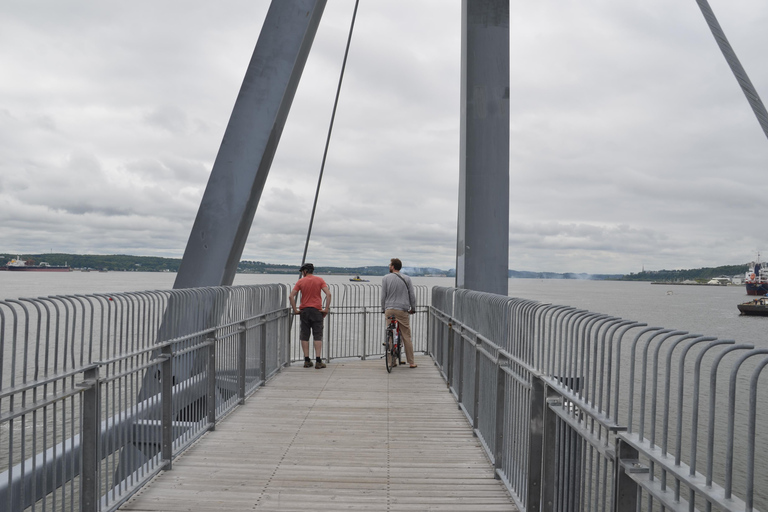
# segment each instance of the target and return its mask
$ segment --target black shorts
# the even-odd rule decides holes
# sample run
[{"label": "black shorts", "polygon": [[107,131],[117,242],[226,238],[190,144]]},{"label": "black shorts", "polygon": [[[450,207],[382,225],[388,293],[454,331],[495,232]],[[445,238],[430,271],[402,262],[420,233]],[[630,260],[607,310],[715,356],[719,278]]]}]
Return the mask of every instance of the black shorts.
[{"label": "black shorts", "polygon": [[300,341],[308,341],[310,336],[310,329],[313,335],[313,340],[318,341],[322,341],[323,337],[323,315],[321,311],[317,309],[308,307],[300,311]]}]

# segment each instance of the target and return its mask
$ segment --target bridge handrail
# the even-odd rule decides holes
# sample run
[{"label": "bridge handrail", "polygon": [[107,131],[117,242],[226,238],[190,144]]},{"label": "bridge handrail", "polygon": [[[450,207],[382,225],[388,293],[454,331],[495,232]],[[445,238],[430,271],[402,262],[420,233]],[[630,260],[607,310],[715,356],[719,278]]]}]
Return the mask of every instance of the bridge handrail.
[{"label": "bridge handrail", "polygon": [[[768,399],[766,385],[759,386],[760,371],[768,364],[767,349],[751,350],[752,346],[658,327],[563,306],[451,288],[434,287],[430,309],[428,350],[495,466],[498,477],[503,480],[521,510],[543,510],[546,503],[556,510],[636,510],[639,502],[656,503],[671,510],[710,508],[737,511],[765,508],[768,490],[755,484],[755,462],[768,460],[768,446],[753,440],[768,431],[765,422],[756,421],[757,396]],[[731,379],[723,386],[716,385],[720,360],[730,362]],[[710,400],[706,407],[699,403],[700,381],[710,379]],[[696,468],[696,455],[707,457],[706,469]],[[739,400],[736,396],[750,396],[750,402]]]},{"label": "bridge handrail", "polygon": [[[0,437],[0,509],[18,510],[44,499],[48,509],[114,510],[160,470],[172,468],[172,459],[284,366],[303,357],[287,303],[289,286],[280,284],[265,285],[92,294],[0,301],[0,433],[9,432],[8,438]],[[380,307],[380,284],[332,284],[333,308],[326,322],[325,358],[366,357],[383,353],[380,341],[384,328]],[[412,322],[415,351],[426,350],[426,318],[430,297],[426,286],[415,286],[419,305]]]},{"label": "bridge handrail", "polygon": [[50,509],[114,510],[159,470],[171,468],[173,458],[206,431],[290,361],[290,318],[285,284],[66,296],[0,301],[0,434],[0,509],[21,510],[42,499]]}]

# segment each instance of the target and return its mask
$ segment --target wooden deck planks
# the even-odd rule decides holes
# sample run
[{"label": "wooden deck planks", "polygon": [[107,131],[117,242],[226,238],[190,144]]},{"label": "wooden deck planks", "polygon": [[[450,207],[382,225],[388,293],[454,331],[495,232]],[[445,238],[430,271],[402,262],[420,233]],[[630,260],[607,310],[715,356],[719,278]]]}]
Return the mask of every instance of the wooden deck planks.
[{"label": "wooden deck planks", "polygon": [[397,367],[388,375],[381,360],[331,362],[323,371],[294,366],[283,371],[175,461],[172,471],[163,472],[120,509],[127,511],[214,511],[245,510],[266,511],[359,510],[382,511],[517,511],[504,486],[494,478],[493,469],[429,357],[418,357],[419,368]]}]

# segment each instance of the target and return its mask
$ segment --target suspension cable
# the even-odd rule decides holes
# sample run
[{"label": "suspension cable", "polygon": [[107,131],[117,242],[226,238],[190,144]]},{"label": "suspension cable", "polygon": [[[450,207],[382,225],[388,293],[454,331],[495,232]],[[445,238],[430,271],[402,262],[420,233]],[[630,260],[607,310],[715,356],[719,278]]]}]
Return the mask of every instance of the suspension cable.
[{"label": "suspension cable", "polygon": [[758,94],[746,73],[725,35],[707,0],[696,0],[708,25],[715,39],[744,93],[767,138],[768,136],[768,113]]},{"label": "suspension cable", "polygon": [[314,201],[302,258],[301,265],[305,264],[312,229],[325,165],[337,108],[348,55],[353,31],[358,8],[359,0],[356,0],[352,17],[345,51],[332,112],[325,145]]}]

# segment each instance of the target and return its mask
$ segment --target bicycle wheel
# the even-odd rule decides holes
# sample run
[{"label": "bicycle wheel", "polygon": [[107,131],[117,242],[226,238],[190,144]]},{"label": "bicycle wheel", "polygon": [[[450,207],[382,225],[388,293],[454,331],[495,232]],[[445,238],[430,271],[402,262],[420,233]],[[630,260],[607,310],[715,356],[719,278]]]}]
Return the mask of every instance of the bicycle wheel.
[{"label": "bicycle wheel", "polygon": [[393,334],[391,330],[388,330],[386,339],[385,348],[385,358],[386,368],[388,372],[391,372],[394,363],[393,352],[394,347]]}]

